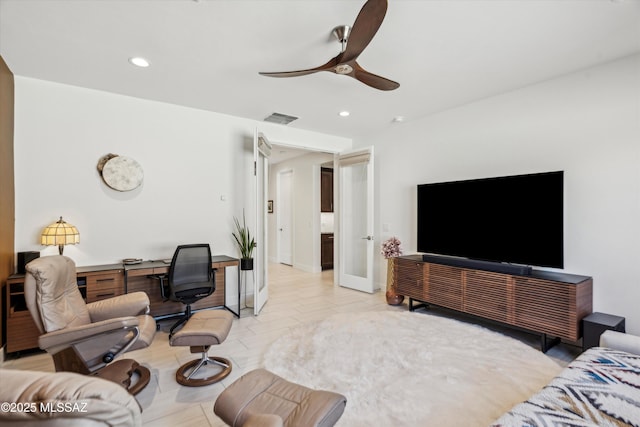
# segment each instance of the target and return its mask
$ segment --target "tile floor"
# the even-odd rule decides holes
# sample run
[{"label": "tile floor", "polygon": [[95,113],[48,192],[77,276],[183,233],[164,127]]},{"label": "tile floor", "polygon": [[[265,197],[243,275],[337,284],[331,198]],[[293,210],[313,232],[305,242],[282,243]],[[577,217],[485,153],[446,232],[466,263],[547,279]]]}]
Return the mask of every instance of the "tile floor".
[{"label": "tile floor", "polygon": [[[143,409],[144,426],[207,426],[216,427],[225,425],[213,412],[213,403],[222,390],[245,372],[260,366],[262,354],[273,341],[291,328],[303,323],[319,320],[336,313],[381,310],[407,310],[407,303],[399,307],[393,307],[386,304],[383,292],[368,294],[333,285],[333,271],[311,274],[284,265],[272,264],[269,271],[270,299],[259,317],[254,317],[250,309],[243,310],[241,319],[235,319],[229,335],[223,344],[211,348],[209,354],[225,357],[232,361],[233,369],[229,377],[218,383],[203,387],[183,387],[175,382],[175,372],[179,366],[199,356],[190,353],[188,348],[168,346],[168,330],[174,321],[163,320],[151,346],[147,348],[128,353],[127,357],[134,358],[151,369],[152,376],[151,382],[137,397]],[[42,353],[6,359],[2,368],[54,371],[50,356]],[[546,353],[564,366],[581,351],[578,347],[560,344]],[[534,335],[486,324],[489,328],[499,330],[534,347],[539,348],[539,338]],[[430,309],[432,314],[456,317],[453,313],[444,310]],[[460,320],[471,321],[460,316]]]}]

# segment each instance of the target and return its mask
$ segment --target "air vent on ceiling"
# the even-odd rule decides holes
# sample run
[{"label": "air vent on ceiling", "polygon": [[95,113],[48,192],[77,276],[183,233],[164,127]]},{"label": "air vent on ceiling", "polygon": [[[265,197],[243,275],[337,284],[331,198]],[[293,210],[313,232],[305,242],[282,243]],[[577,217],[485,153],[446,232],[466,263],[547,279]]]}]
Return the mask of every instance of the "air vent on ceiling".
[{"label": "air vent on ceiling", "polygon": [[298,119],[298,117],[291,116],[279,113],[272,113],[272,114],[264,119],[264,121],[286,125],[292,122],[293,121]]}]

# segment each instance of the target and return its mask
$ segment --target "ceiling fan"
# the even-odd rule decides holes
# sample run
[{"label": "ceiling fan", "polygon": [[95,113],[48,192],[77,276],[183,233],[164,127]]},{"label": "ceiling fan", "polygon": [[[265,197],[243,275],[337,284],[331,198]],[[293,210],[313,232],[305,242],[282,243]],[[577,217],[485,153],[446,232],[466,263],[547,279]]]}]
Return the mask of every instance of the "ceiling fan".
[{"label": "ceiling fan", "polygon": [[371,87],[381,90],[389,91],[400,87],[399,83],[366,71],[355,61],[373,38],[381,25],[387,11],[387,0],[367,0],[358,15],[352,28],[346,25],[335,27],[331,33],[341,42],[342,48],[340,53],[323,65],[315,68],[295,71],[281,72],[259,72],[260,75],[272,77],[293,77],[311,74],[322,71],[327,71],[352,77]]}]

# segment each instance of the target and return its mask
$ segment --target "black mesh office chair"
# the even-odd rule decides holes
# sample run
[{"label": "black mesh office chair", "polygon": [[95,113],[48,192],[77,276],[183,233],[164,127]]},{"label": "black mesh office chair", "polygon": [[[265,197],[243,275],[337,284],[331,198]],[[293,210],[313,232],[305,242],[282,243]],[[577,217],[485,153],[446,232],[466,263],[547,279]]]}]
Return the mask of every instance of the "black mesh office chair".
[{"label": "black mesh office chair", "polygon": [[184,324],[191,316],[191,304],[212,294],[215,290],[215,275],[212,266],[211,252],[209,244],[191,244],[178,246],[173,256],[168,275],[168,282],[167,287],[161,280],[161,289],[163,298],[184,303],[186,307],[184,315],[170,328],[170,335],[172,335],[175,329]]}]

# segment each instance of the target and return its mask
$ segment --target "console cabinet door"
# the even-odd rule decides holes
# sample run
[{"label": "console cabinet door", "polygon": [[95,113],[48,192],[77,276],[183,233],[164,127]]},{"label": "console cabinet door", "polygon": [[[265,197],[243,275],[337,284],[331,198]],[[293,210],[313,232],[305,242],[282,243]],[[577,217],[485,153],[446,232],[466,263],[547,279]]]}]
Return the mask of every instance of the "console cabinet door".
[{"label": "console cabinet door", "polygon": [[[590,281],[578,285],[521,277],[516,277],[515,282],[515,319],[518,326],[574,341],[581,337],[581,320],[590,309],[591,293],[590,295],[591,286]],[[580,302],[583,289],[586,289],[589,293],[588,303],[585,308]]]},{"label": "console cabinet door", "polygon": [[466,270],[465,273],[464,311],[477,316],[506,323],[513,324],[513,319],[511,307],[513,298],[513,278],[509,275],[477,270]]},{"label": "console cabinet door", "polygon": [[426,301],[441,306],[457,310],[462,310],[463,306],[462,296],[463,294],[463,271],[461,268],[435,264],[428,264],[428,280],[429,285],[426,297]]},{"label": "console cabinet door", "polygon": [[394,273],[397,293],[406,297],[422,300],[425,298],[425,289],[424,272],[425,264],[421,262],[417,262],[409,259],[395,258],[394,260],[395,264]]}]

